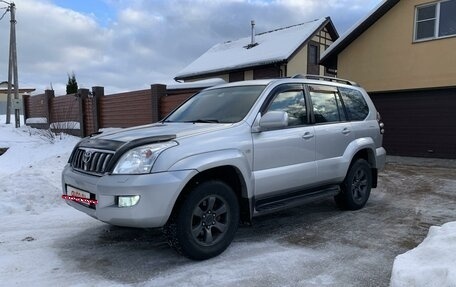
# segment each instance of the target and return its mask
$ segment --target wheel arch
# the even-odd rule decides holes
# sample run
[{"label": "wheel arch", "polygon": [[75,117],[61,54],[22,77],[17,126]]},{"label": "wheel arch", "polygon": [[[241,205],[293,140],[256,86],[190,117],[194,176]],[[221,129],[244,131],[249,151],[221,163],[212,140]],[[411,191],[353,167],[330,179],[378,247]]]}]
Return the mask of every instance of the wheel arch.
[{"label": "wheel arch", "polygon": [[238,200],[240,211],[240,218],[242,223],[248,223],[251,221],[252,213],[251,203],[248,196],[248,186],[241,171],[236,166],[228,165],[223,165],[221,166],[213,167],[199,172],[189,180],[177,198],[173,207],[170,218],[171,220],[176,215],[187,196],[191,192],[194,187],[203,182],[211,180],[218,180],[223,182],[229,186],[234,192]]},{"label": "wheel arch", "polygon": [[371,168],[372,176],[372,188],[376,188],[377,187],[378,177],[378,171],[376,167],[376,162],[375,151],[368,147],[366,147],[357,151],[354,155],[350,163],[348,171],[350,168],[358,159],[363,159],[367,161]]}]

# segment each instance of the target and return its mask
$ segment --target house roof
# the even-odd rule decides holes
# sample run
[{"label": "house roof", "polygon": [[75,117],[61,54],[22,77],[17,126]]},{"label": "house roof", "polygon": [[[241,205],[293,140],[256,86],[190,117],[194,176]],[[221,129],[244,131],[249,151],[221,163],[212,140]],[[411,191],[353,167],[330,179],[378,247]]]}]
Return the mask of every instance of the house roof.
[{"label": "house roof", "polygon": [[345,33],[328,48],[321,56],[320,64],[330,68],[337,68],[337,55],[341,52],[384,15],[401,0],[384,0],[366,16],[354,25]]},{"label": "house roof", "polygon": [[178,73],[175,78],[176,80],[188,77],[210,74],[228,70],[232,70],[287,61],[294,53],[299,48],[321,29],[328,24],[328,31],[335,40],[338,36],[337,31],[335,29],[330,18],[326,17],[312,21],[257,34],[255,36],[256,45],[250,48],[247,48],[251,41],[251,37],[247,37],[232,41],[216,44],[206,52]]},{"label": "house roof", "polygon": [[[4,82],[0,82],[0,94],[7,94],[8,92],[8,82],[6,81],[2,81]],[[19,88],[18,93],[22,94],[25,93],[29,93],[35,91],[35,89],[30,88],[26,88],[24,89],[20,89]],[[12,85],[12,88],[14,88],[14,85]],[[13,91],[14,93],[14,90]]]}]

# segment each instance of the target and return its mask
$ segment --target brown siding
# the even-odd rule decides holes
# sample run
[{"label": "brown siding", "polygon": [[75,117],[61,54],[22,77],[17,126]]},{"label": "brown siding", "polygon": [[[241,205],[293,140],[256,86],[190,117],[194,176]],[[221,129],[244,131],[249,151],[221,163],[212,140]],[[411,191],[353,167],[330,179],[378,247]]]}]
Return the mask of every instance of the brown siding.
[{"label": "brown siding", "polygon": [[273,67],[258,68],[253,70],[253,79],[265,79],[276,78],[280,77],[280,69],[279,67],[271,66]]},{"label": "brown siding", "polygon": [[92,111],[94,98],[87,98],[84,102],[84,128],[86,135],[89,135],[96,132],[98,131],[95,129],[93,113]]},{"label": "brown siding", "polygon": [[187,89],[183,90],[168,90],[167,92],[167,96],[161,98],[160,111],[161,117],[159,118],[163,118],[176,108],[178,106],[190,97],[199,91],[201,89]]},{"label": "brown siding", "polygon": [[46,111],[46,107],[47,103],[45,94],[39,94],[41,95],[32,96],[28,98],[27,106],[28,108],[28,116],[29,118],[38,117],[45,117],[47,116]]},{"label": "brown siding", "polygon": [[51,107],[51,122],[58,122],[79,121],[79,112],[78,97],[74,95],[64,95],[66,96],[61,96],[50,99]]},{"label": "brown siding", "polygon": [[388,154],[395,155],[429,157],[452,158],[456,158],[456,117],[453,115],[456,110],[456,88],[443,89],[422,91],[412,91],[388,93],[370,93],[371,97],[380,113],[385,126],[384,144]]},{"label": "brown siding", "polygon": [[[60,125],[53,131],[62,131],[79,136],[85,136],[98,131],[97,128],[120,127],[129,127],[147,124],[157,121],[158,118],[162,118],[188,98],[194,94],[201,90],[201,88],[187,89],[177,89],[167,90],[165,85],[158,85],[151,85],[151,89],[135,91],[104,96],[104,91],[102,87],[94,87],[95,91],[91,95],[87,89],[80,89],[77,95],[69,95],[54,97],[53,91],[47,91],[42,95],[24,97],[24,104],[27,118],[36,117],[43,117],[48,118],[49,123],[66,122],[77,122],[82,123],[81,129],[72,129],[75,128],[64,124]],[[39,128],[48,128],[49,124],[35,124],[31,126]]]},{"label": "brown siding", "polygon": [[244,81],[244,71],[239,71],[235,72],[230,72],[229,75],[229,82]]},{"label": "brown siding", "polygon": [[101,127],[128,127],[152,123],[151,106],[152,108],[151,93],[150,89],[147,90],[141,90],[132,92],[115,94],[103,97],[100,100],[100,115]]}]

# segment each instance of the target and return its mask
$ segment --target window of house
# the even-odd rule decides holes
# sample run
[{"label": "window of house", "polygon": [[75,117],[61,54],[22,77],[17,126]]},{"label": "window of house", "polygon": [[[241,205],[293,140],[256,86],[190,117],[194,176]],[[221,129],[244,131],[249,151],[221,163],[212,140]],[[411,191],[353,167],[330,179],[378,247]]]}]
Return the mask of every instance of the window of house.
[{"label": "window of house", "polygon": [[309,45],[309,60],[310,64],[314,65],[318,64],[318,47],[314,45]]},{"label": "window of house", "polygon": [[319,45],[317,42],[311,41],[308,45],[307,66],[307,74],[313,74],[318,75],[320,72],[320,67],[318,64],[320,55],[319,54]]},{"label": "window of house", "polygon": [[456,0],[447,0],[416,7],[415,20],[415,40],[425,40],[438,38],[456,35]]}]

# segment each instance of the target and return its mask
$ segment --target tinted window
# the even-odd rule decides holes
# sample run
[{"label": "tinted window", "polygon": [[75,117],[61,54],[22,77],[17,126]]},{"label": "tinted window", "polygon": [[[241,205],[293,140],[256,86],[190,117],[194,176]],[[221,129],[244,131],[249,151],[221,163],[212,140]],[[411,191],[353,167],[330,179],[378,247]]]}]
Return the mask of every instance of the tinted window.
[{"label": "tinted window", "polygon": [[232,123],[241,121],[247,114],[265,87],[266,86],[237,86],[203,91],[191,98],[169,116],[165,121],[178,122],[203,122],[226,123]]},{"label": "tinted window", "polygon": [[369,109],[367,105],[361,92],[352,89],[344,88],[340,88],[339,90],[348,115],[349,120],[354,121],[360,121],[365,119],[369,113]]},{"label": "tinted window", "polygon": [[303,91],[286,91],[277,94],[274,98],[269,107],[267,111],[285,111],[288,115],[289,121],[288,125],[293,126],[307,124],[307,115],[306,108]]},{"label": "tinted window", "polygon": [[346,120],[345,115],[341,107],[341,104],[339,100],[336,92],[325,91],[311,90],[310,94],[313,105],[313,110],[316,123],[323,123],[343,121]]}]

